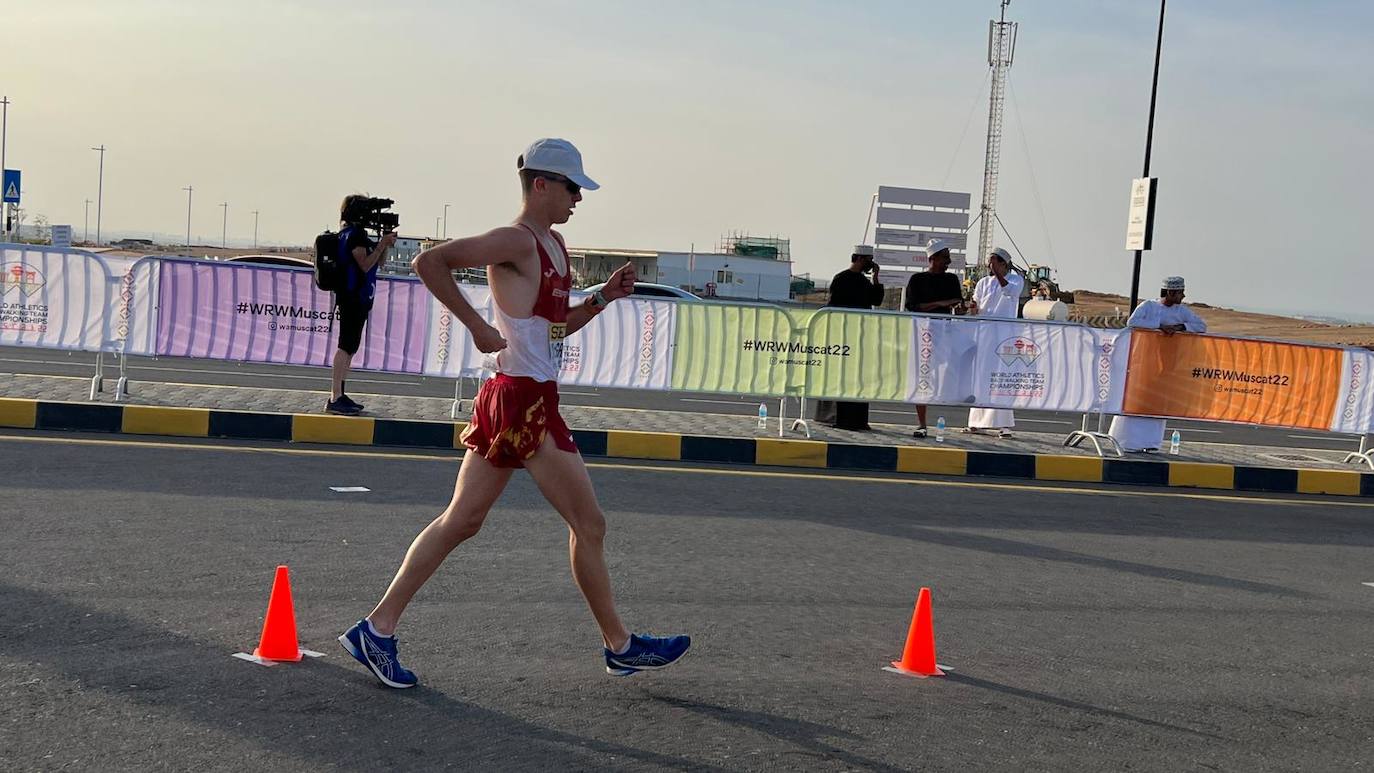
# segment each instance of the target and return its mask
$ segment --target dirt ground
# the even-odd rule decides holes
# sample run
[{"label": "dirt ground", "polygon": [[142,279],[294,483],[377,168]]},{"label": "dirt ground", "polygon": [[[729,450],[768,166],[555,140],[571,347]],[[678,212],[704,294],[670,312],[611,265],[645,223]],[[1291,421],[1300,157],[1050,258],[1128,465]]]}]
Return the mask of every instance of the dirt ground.
[{"label": "dirt ground", "polygon": [[[1189,303],[1190,307],[1207,322],[1210,333],[1259,337],[1327,344],[1351,345],[1374,349],[1374,325],[1333,325],[1288,317],[1239,311],[1200,303]],[[1107,315],[1115,316],[1117,308],[1124,311],[1129,304],[1126,297],[1083,290],[1074,290],[1075,302],[1070,308],[1072,319],[1085,319]]]}]

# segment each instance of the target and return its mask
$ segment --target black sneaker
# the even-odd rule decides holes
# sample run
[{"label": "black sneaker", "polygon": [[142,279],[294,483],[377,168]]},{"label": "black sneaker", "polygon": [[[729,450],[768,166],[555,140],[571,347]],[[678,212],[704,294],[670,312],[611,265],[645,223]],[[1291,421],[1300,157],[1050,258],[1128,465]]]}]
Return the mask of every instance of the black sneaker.
[{"label": "black sneaker", "polygon": [[361,412],[361,408],[354,403],[345,396],[335,400],[328,400],[326,406],[326,413],[349,416],[356,416]]},{"label": "black sneaker", "polygon": [[358,403],[345,394],[341,396],[340,400],[346,404],[351,406],[359,412],[363,412],[364,408],[363,404]]}]

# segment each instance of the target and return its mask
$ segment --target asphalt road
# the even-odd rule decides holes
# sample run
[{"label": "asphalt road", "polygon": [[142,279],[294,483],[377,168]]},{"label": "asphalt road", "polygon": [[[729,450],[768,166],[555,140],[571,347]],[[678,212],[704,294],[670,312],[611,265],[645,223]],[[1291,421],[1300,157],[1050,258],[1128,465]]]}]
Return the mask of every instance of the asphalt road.
[{"label": "asphalt road", "polygon": [[[498,770],[735,770],[1354,769],[1374,758],[1374,561],[1374,507],[1370,503],[803,473],[598,464],[591,469],[610,523],[609,551],[619,602],[632,628],[693,634],[693,655],[671,670],[616,680],[603,672],[595,629],[567,573],[566,534],[525,475],[518,475],[479,536],[456,552],[402,621],[402,655],[423,681],[410,692],[382,689],[332,641],[380,594],[412,536],[448,500],[456,457],[11,433],[0,436],[4,474],[0,649],[0,746],[10,767],[25,770],[323,770],[475,768]],[[328,657],[269,669],[230,657],[254,646],[276,564],[290,564],[302,645]],[[953,670],[944,679],[916,680],[880,670],[900,653],[917,588],[932,587],[939,660]],[[338,494],[330,486],[366,486],[368,493]]]},{"label": "asphalt road", "polygon": [[[321,368],[187,359],[131,357],[127,367],[130,380],[327,391],[328,373]],[[571,387],[561,391],[563,404],[756,416],[760,399],[748,396]],[[1180,429],[1188,443],[1197,442],[1353,451],[1359,438],[1312,431],[1176,420],[1169,425]],[[0,372],[93,377],[95,355],[16,347],[0,347]],[[455,380],[374,372],[355,372],[349,379],[351,393],[452,398]],[[1081,426],[1082,414],[1035,411],[1016,411],[1017,428],[1023,431],[1065,434]],[[881,423],[915,425],[914,406],[897,403],[872,403],[870,420]],[[967,426],[968,408],[931,407],[927,422],[933,427],[937,416],[945,416],[949,427]],[[117,376],[118,360],[107,356],[104,372],[111,379]],[[465,395],[475,395],[475,382],[467,382]],[[777,411],[776,400],[770,400],[770,411]],[[796,411],[794,400],[788,410]]]}]

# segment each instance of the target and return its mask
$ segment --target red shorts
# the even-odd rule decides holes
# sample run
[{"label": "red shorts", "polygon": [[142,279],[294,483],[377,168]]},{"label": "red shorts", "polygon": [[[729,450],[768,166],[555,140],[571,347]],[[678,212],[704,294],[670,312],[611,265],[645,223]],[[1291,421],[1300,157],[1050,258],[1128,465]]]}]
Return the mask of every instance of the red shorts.
[{"label": "red shorts", "polygon": [[542,446],[546,435],[551,434],[558,449],[573,453],[578,451],[571,432],[558,411],[559,397],[556,381],[541,382],[530,378],[498,374],[482,385],[475,401],[470,424],[460,437],[463,445],[479,453],[496,467],[521,468]]}]

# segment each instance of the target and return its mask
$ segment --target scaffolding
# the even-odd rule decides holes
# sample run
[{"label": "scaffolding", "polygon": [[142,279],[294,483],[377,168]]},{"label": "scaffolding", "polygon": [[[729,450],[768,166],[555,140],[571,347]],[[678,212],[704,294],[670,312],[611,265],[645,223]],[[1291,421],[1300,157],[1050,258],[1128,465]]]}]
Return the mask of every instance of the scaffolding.
[{"label": "scaffolding", "polygon": [[719,254],[772,259],[790,263],[790,239],[776,237],[754,237],[740,231],[732,231],[722,236],[717,249]]}]

